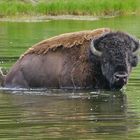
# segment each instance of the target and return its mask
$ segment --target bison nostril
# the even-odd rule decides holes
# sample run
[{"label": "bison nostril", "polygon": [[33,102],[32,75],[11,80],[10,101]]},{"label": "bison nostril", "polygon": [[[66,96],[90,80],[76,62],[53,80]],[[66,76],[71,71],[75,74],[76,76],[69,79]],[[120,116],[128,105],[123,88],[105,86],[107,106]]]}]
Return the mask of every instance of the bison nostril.
[{"label": "bison nostril", "polygon": [[120,81],[127,82],[127,80],[128,74],[126,73],[120,73],[116,72],[114,75],[114,79],[116,82]]}]

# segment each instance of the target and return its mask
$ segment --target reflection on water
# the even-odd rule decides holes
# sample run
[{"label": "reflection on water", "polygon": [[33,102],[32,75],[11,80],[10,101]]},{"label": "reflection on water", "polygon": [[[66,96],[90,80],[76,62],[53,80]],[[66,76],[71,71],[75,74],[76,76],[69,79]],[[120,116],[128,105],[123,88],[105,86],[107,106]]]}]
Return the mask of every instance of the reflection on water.
[{"label": "reflection on water", "polygon": [[[32,94],[28,91],[24,91],[24,94],[13,93],[1,92],[0,97],[0,106],[1,110],[0,115],[0,137],[4,138],[25,139],[31,139],[56,138],[67,139],[65,138],[74,139],[104,139],[119,138],[124,139],[132,135],[139,135],[139,127],[138,122],[140,118],[139,116],[139,112],[132,110],[136,107],[129,106],[126,94],[119,92],[108,92],[102,91],[98,92],[84,91],[75,91],[77,92],[69,91],[55,90],[55,94],[51,91],[44,91],[40,92],[41,95],[37,94],[36,95]],[[48,93],[52,92],[52,95],[48,94]],[[18,92],[21,93],[21,91]],[[32,92],[35,93],[35,91]]]},{"label": "reflection on water", "polygon": [[[62,90],[50,89],[52,90],[40,89],[25,90],[17,89],[10,89],[0,88],[0,139],[13,139],[15,140],[24,139],[36,140],[53,138],[56,139],[75,139],[110,140],[123,139],[128,140],[132,139],[139,140],[140,132],[140,97],[139,93],[140,89],[140,74],[139,76],[140,66],[138,66],[133,72],[126,90],[119,92],[79,90]],[[131,16],[129,17],[118,17],[110,19],[103,19],[99,21],[56,21],[33,23],[0,22],[0,66],[9,69],[11,66],[25,50],[35,43],[41,40],[61,33],[81,30],[92,29],[102,27],[112,27],[110,28],[126,31],[138,37],[140,37],[139,25],[140,17]]]}]

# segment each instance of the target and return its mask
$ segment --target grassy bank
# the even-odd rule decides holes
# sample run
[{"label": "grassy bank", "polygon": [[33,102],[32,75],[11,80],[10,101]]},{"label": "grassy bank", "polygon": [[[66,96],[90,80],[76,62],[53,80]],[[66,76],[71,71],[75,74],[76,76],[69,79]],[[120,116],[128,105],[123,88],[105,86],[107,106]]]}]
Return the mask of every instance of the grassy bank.
[{"label": "grassy bank", "polygon": [[0,17],[13,16],[21,16],[28,15],[32,16],[39,15],[91,15],[95,16],[114,15],[124,15],[134,13],[138,14],[140,11],[140,0],[31,0],[1,0],[0,3]]}]

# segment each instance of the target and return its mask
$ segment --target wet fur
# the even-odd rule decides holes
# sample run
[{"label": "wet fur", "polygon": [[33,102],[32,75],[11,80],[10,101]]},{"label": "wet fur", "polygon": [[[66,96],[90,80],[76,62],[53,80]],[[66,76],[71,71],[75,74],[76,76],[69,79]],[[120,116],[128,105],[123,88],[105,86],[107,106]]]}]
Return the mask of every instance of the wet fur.
[{"label": "wet fur", "polygon": [[[30,48],[25,52],[11,69],[9,73],[6,76],[4,84],[5,87],[22,87],[26,88],[33,87],[40,87],[61,88],[66,87],[73,88],[80,88],[78,87],[87,88],[108,88],[109,83],[105,78],[102,73],[101,68],[100,58],[93,55],[90,50],[90,46],[91,40],[95,40],[95,48],[104,52],[110,50],[104,46],[104,41],[111,43],[111,40],[105,40],[107,38],[104,36],[110,36],[111,38],[112,32],[109,28],[103,28],[99,29],[91,31],[85,31],[65,34],[54,37],[43,41],[37,44]],[[112,47],[115,45],[111,44],[108,47]],[[118,54],[121,50],[118,47]],[[133,47],[137,46],[132,44]],[[131,48],[134,49],[136,48]]]},{"label": "wet fur", "polygon": [[92,67],[92,63],[90,63],[88,58],[89,52],[90,40],[92,39],[100,36],[111,31],[110,29],[102,28],[103,29],[99,29],[91,31],[86,31],[71,33],[69,33],[61,35],[45,40],[35,45],[27,50],[20,58],[12,68],[8,74],[7,75],[5,81],[5,86],[8,87],[53,87],[57,88],[70,87],[75,88],[82,87],[86,88],[93,86],[95,82],[95,80]]}]

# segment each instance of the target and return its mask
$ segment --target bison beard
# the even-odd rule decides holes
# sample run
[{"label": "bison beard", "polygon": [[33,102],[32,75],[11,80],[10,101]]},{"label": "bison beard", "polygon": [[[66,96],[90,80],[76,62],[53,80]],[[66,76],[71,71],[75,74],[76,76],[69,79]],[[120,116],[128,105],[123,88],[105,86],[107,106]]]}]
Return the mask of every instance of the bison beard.
[{"label": "bison beard", "polygon": [[65,34],[54,37],[43,41],[35,45],[26,51],[20,58],[16,63],[10,70],[8,74],[4,77],[3,85],[6,87],[27,88],[35,88],[39,87],[52,88],[92,88],[115,89],[120,89],[127,83],[132,67],[136,66],[138,61],[137,54],[139,47],[139,41],[131,36],[125,33],[121,32],[114,32],[107,28],[104,28],[91,31],[85,31]]}]

